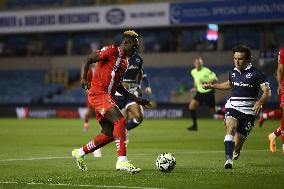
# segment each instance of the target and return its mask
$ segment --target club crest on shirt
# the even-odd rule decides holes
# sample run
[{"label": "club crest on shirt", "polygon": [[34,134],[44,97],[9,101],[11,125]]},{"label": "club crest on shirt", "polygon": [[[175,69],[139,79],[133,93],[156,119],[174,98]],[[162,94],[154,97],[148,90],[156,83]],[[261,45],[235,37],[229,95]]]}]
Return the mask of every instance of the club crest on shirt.
[{"label": "club crest on shirt", "polygon": [[249,72],[247,75],[246,73],[246,78],[251,78],[252,76],[251,72],[250,74]]},{"label": "club crest on shirt", "polygon": [[232,77],[234,78],[235,77],[235,73],[232,73]]}]

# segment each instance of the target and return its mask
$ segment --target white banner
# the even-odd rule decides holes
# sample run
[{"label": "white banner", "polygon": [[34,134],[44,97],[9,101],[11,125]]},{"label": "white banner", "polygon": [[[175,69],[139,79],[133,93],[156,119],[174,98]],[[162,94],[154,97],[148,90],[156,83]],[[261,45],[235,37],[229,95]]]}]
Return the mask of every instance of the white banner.
[{"label": "white banner", "polygon": [[70,8],[51,10],[35,10],[11,12],[0,12],[0,33],[11,33],[34,32],[63,31],[92,30],[111,29],[120,28],[128,28],[151,27],[169,26],[169,3],[154,3],[152,4],[145,4],[117,6],[101,6],[82,8]]}]

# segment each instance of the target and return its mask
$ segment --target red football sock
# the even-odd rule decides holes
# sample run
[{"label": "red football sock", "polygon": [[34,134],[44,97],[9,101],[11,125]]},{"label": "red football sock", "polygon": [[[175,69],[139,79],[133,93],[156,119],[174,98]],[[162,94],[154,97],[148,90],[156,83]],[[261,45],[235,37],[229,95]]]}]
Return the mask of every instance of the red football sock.
[{"label": "red football sock", "polygon": [[105,145],[113,141],[114,139],[114,137],[107,136],[103,133],[101,133],[98,135],[91,141],[86,145],[83,147],[83,151],[87,154],[92,152],[99,148],[103,147]]},{"label": "red football sock", "polygon": [[88,114],[86,114],[84,119],[85,123],[88,123],[90,118],[90,115]]},{"label": "red football sock", "polygon": [[114,136],[117,149],[117,155],[120,156],[126,156],[126,152],[125,141],[126,137],[125,133],[126,121],[124,117],[120,117],[114,124],[114,128],[113,135]]},{"label": "red football sock", "polygon": [[274,110],[267,112],[267,117],[268,119],[272,119],[281,118],[283,113],[282,109],[277,109],[275,110]]},{"label": "red football sock", "polygon": [[274,135],[277,136],[277,137],[281,135],[281,126],[280,126],[272,133],[276,134]]}]

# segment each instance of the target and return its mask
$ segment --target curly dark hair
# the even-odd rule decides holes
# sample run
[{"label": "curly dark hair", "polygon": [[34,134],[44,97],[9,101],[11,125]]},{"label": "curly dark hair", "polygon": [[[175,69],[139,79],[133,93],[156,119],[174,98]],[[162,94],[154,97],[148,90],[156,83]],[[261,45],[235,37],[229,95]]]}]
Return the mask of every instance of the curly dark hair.
[{"label": "curly dark hair", "polygon": [[245,58],[247,59],[251,59],[252,55],[251,54],[251,50],[248,46],[244,45],[237,45],[239,46],[235,46],[232,50],[234,55],[235,52],[245,53]]}]

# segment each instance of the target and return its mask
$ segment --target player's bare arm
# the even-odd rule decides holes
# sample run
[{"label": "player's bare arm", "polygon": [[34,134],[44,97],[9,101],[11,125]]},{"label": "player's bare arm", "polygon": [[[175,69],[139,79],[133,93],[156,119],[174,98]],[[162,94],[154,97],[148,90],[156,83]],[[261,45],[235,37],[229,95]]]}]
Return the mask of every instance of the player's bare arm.
[{"label": "player's bare arm", "polygon": [[90,54],[87,58],[86,62],[82,65],[81,80],[81,86],[86,90],[88,90],[90,88],[90,84],[87,81],[87,76],[88,70],[91,64],[100,61],[100,59],[98,55],[94,52]]},{"label": "player's bare arm", "polygon": [[145,99],[136,97],[135,95],[131,93],[121,84],[120,84],[117,89],[117,93],[118,92],[122,95],[134,101],[138,104],[142,106],[151,106],[151,105],[150,101]]},{"label": "player's bare arm", "polygon": [[221,83],[214,83],[216,84],[212,83],[205,83],[201,86],[205,89],[213,89],[224,90],[228,90],[232,88],[231,82],[228,80],[228,81]]},{"label": "player's bare arm", "polygon": [[282,94],[282,84],[283,76],[284,68],[284,64],[278,64],[277,73],[278,88],[277,92],[279,96],[280,95]]},{"label": "player's bare arm", "polygon": [[263,93],[261,97],[258,101],[256,101],[254,108],[253,108],[256,114],[258,114],[260,111],[262,107],[262,104],[266,102],[271,94],[271,92],[270,88],[268,84],[263,84],[261,87]]}]

